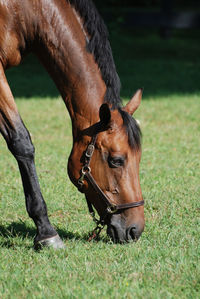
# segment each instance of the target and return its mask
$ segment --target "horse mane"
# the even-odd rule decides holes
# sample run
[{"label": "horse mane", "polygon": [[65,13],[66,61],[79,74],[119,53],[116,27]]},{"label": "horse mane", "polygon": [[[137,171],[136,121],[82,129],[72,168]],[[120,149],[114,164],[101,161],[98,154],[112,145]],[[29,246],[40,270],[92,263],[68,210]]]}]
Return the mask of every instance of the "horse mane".
[{"label": "horse mane", "polygon": [[107,90],[105,96],[104,101],[110,104],[114,110],[115,109],[121,106],[120,91],[121,86],[119,77],[117,73],[115,64],[113,58],[112,52],[109,40],[109,35],[105,24],[103,20],[99,14],[95,6],[91,0],[68,0],[71,4],[79,14],[82,19],[84,23],[84,27],[90,37],[90,38],[87,42],[87,50],[94,55],[95,60],[98,65],[102,75],[102,77],[107,87]]},{"label": "horse mane", "polygon": [[141,145],[141,131],[134,118],[133,118],[126,112],[121,108],[122,104],[120,96],[120,91],[121,85],[119,77],[117,73],[115,64],[113,58],[112,52],[109,40],[109,36],[106,25],[101,17],[98,12],[95,6],[91,0],[68,0],[75,9],[78,12],[84,23],[83,25],[85,29],[90,37],[90,39],[86,40],[87,44],[87,50],[94,55],[95,60],[98,65],[107,88],[105,96],[104,101],[112,105],[112,109],[118,109],[121,115],[125,127],[127,132],[128,138],[129,143],[132,148],[139,149]]},{"label": "horse mane", "polygon": [[126,133],[127,131],[129,145],[133,148],[137,150],[139,150],[141,147],[141,140],[142,134],[140,128],[137,123],[135,119],[128,113],[124,110],[120,108],[118,108],[118,110],[120,113],[123,120],[124,127],[126,128]]}]

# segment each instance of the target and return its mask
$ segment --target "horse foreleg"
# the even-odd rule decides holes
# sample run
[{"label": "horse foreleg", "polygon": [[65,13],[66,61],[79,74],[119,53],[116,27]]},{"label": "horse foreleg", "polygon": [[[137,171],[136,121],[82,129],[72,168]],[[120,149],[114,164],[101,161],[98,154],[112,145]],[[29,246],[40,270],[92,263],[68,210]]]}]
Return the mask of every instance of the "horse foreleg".
[{"label": "horse foreleg", "polygon": [[20,117],[13,97],[5,76],[2,65],[0,65],[0,131],[7,143],[8,148],[17,160],[22,180],[24,191],[27,211],[29,215],[33,220],[37,228],[37,233],[34,242],[35,248],[38,248],[42,246],[50,246],[56,248],[63,248],[64,245],[57,233],[50,223],[47,213],[47,208],[41,192],[35,167],[34,158],[34,147],[31,140],[30,135],[23,123]]}]

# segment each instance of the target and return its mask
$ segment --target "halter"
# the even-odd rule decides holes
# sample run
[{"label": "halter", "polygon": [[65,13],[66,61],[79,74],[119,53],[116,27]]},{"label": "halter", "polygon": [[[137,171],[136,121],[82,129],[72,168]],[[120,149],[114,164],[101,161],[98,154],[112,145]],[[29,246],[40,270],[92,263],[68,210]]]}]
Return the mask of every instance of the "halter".
[{"label": "halter", "polygon": [[91,173],[90,163],[94,152],[97,137],[97,133],[94,136],[93,134],[91,141],[88,146],[84,154],[84,157],[85,163],[81,171],[81,176],[78,181],[78,187],[79,191],[83,191],[82,190],[85,178],[90,184],[94,190],[104,202],[106,204],[106,208],[104,216],[99,219],[101,220],[97,220],[95,217],[95,213],[91,202],[87,200],[88,208],[91,215],[95,223],[97,223],[97,227],[95,229],[93,233],[93,237],[91,239],[95,238],[100,232],[104,226],[105,224],[105,219],[110,215],[116,214],[122,211],[127,209],[139,207],[144,205],[144,200],[139,201],[135,202],[127,203],[119,205],[113,204],[108,197],[101,189],[96,182]]}]

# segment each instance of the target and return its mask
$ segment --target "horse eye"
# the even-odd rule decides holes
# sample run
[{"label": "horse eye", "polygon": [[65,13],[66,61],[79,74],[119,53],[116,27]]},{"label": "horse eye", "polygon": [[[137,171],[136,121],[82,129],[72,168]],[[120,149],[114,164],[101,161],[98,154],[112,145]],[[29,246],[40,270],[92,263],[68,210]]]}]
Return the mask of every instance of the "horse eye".
[{"label": "horse eye", "polygon": [[116,168],[124,165],[124,158],[120,157],[110,157],[109,155],[108,159],[108,163],[110,168]]}]

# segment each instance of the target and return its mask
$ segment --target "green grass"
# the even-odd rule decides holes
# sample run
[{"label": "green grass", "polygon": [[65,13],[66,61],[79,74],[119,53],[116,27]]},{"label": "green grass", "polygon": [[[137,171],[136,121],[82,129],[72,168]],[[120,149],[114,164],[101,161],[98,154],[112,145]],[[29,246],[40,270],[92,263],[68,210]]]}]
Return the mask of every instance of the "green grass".
[{"label": "green grass", "polygon": [[[150,36],[142,31],[125,34],[118,39],[114,33],[113,37],[113,48],[123,86],[122,95],[125,102],[137,87],[145,86],[144,100],[135,116],[140,120],[143,134],[143,154],[140,173],[142,190],[146,203],[145,207],[146,229],[138,243],[123,245],[111,244],[104,231],[99,242],[87,243],[87,234],[94,226],[88,214],[84,196],[77,191],[67,177],[66,165],[72,142],[70,119],[62,101],[46,75],[35,62],[32,56],[21,68],[8,71],[8,75],[21,114],[26,125],[29,129],[36,148],[36,164],[43,194],[47,203],[51,222],[57,229],[67,246],[66,250],[56,251],[46,249],[36,253],[32,248],[35,229],[25,210],[24,197],[16,162],[7,149],[2,137],[0,137],[0,269],[0,298],[200,298],[200,250],[199,245],[200,223],[200,161],[199,157],[200,141],[200,87],[197,83],[200,79],[199,71],[200,63],[196,57],[199,47],[194,37],[176,35],[170,41],[161,41],[153,32]],[[185,49],[180,56],[174,56],[174,52],[180,50],[180,45],[185,45]],[[118,40],[125,43],[125,48],[120,48]],[[134,40],[133,36],[138,47],[133,48]]]}]

